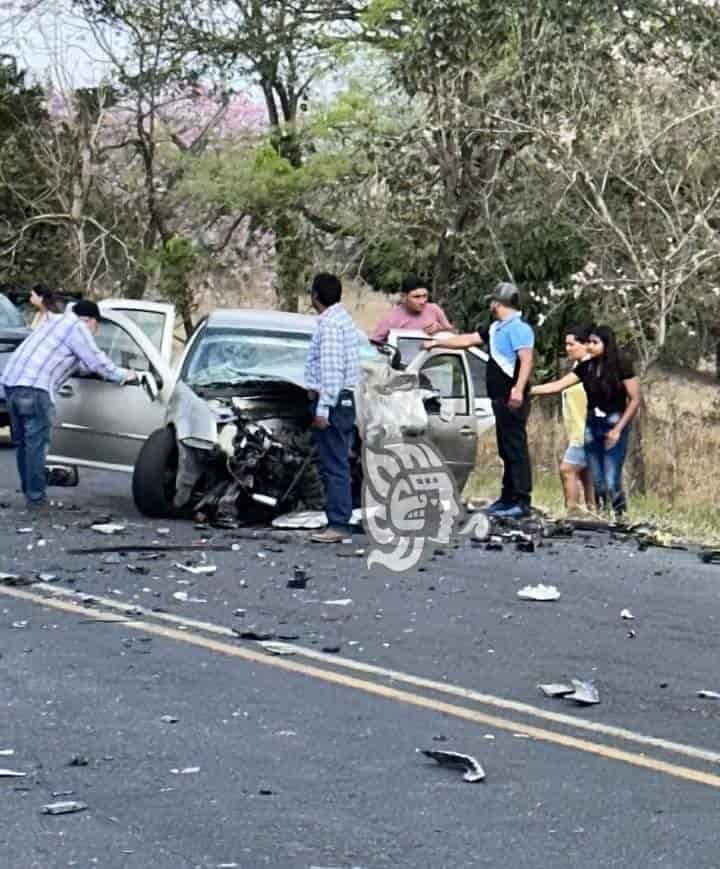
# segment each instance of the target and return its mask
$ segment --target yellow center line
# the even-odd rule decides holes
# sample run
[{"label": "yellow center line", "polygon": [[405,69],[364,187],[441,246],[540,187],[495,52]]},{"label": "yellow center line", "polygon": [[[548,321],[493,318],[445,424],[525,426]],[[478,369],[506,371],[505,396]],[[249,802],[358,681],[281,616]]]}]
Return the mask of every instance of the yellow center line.
[{"label": "yellow center line", "polygon": [[[555,725],[587,731],[596,736],[620,739],[645,748],[653,748],[709,763],[720,763],[720,753],[706,749],[640,733],[602,722],[584,719],[574,715],[552,711],[536,706],[445,682],[441,682],[337,655],[332,655],[292,643],[282,643],[297,655],[328,665],[335,669],[347,669],[367,675],[390,680],[403,685],[449,695],[509,713],[515,713]],[[93,603],[126,613],[130,607],[136,615],[156,621],[169,623],[236,640],[238,635],[228,627],[175,614],[154,612],[130,602],[93,595],[87,595],[74,590],[37,582],[33,588],[71,599],[92,597]]]},{"label": "yellow center line", "polygon": [[0,587],[0,594],[58,610],[99,620],[116,621],[126,628],[169,639],[242,660],[298,674],[393,701],[433,711],[500,730],[512,732],[521,732],[536,740],[627,764],[687,781],[720,789],[720,776],[584,739],[466,708],[412,692],[390,687],[315,666],[257,652],[186,631],[138,620],[128,621],[123,616],[84,607],[71,601],[52,599],[16,588]]}]

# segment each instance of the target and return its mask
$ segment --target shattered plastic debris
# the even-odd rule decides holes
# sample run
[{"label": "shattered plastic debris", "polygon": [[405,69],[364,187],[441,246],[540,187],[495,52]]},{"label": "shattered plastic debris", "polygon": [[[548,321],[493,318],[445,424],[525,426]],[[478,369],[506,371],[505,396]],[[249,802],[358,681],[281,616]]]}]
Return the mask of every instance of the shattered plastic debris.
[{"label": "shattered plastic debris", "polygon": [[170,715],[163,715],[160,719],[161,722],[168,724],[173,724],[178,723],[179,719],[177,717]]},{"label": "shattered plastic debris", "polygon": [[699,690],[697,693],[697,697],[704,699],[720,700],[720,692],[716,692],[711,690]]},{"label": "shattered plastic debris", "polygon": [[173,593],[172,597],[177,600],[181,602],[188,603],[207,603],[207,600],[195,597],[192,597],[186,592],[181,591]]},{"label": "shattered plastic debris", "polygon": [[198,565],[183,564],[179,562],[175,562],[174,567],[185,572],[195,575],[209,575],[214,574],[217,570],[217,566],[212,564],[196,564]]},{"label": "shattered plastic debris", "polygon": [[256,625],[252,625],[245,628],[232,628],[233,632],[237,634],[240,639],[260,641],[268,641],[273,639],[275,635],[272,631],[260,628]]},{"label": "shattered plastic debris", "polygon": [[58,802],[45,805],[42,808],[42,814],[58,815],[78,812],[86,810],[89,807],[85,803],[78,801],[67,801],[63,802]]},{"label": "shattered plastic debris", "polygon": [[176,775],[186,775],[195,774],[200,772],[200,767],[186,767],[181,769],[175,768],[170,770],[171,774]]},{"label": "shattered plastic debris", "polygon": [[486,778],[486,774],[480,763],[472,756],[450,751],[435,750],[429,749],[417,749],[417,752],[421,753],[427,757],[436,761],[441,765],[460,770],[464,772],[463,780],[472,783],[481,781]]},{"label": "shattered plastic debris", "polygon": [[540,691],[547,697],[553,697],[566,696],[572,694],[575,689],[573,685],[571,685],[560,683],[544,683],[537,686]]},{"label": "shattered plastic debris", "polygon": [[261,641],[260,644],[264,650],[271,654],[281,656],[290,656],[296,654],[296,649],[289,645],[281,642]]},{"label": "shattered plastic debris", "polygon": [[557,587],[539,584],[535,586],[528,585],[524,587],[517,592],[517,597],[524,600],[543,601],[554,601],[559,599],[561,595]]},{"label": "shattered plastic debris", "polygon": [[306,588],[309,577],[305,568],[297,565],[294,569],[294,573],[292,578],[288,580],[287,587],[293,589],[302,589]]},{"label": "shattered plastic debris", "polygon": [[111,535],[118,534],[126,530],[126,526],[115,523],[100,523],[91,525],[91,530],[104,535]]},{"label": "shattered plastic debris", "polygon": [[623,609],[620,614],[621,618],[624,620],[634,620],[634,617],[632,613],[629,609]]},{"label": "shattered plastic debris", "polygon": [[0,778],[21,778],[26,776],[26,773],[24,772],[8,769],[0,769]]},{"label": "shattered plastic debris", "polygon": [[572,679],[572,683],[575,689],[574,693],[566,695],[565,699],[572,700],[581,705],[592,705],[600,703],[599,693],[592,682]]},{"label": "shattered plastic debris", "polygon": [[305,530],[315,530],[323,528],[327,525],[327,517],[324,511],[304,511],[296,511],[276,517],[272,522],[272,527],[280,529]]},{"label": "shattered plastic debris", "polygon": [[323,601],[323,605],[330,606],[334,606],[345,607],[353,604],[353,599],[347,599],[327,600]]}]

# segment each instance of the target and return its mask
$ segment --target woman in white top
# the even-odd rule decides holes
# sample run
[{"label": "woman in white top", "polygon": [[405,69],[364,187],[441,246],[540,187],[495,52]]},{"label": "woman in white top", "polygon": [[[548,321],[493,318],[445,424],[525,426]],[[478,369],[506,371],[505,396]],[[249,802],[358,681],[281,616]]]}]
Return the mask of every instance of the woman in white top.
[{"label": "woman in white top", "polygon": [[36,309],[36,313],[32,321],[31,326],[33,330],[47,321],[47,320],[61,315],[58,301],[53,292],[50,288],[43,284],[36,284],[31,290],[29,300],[31,305]]}]

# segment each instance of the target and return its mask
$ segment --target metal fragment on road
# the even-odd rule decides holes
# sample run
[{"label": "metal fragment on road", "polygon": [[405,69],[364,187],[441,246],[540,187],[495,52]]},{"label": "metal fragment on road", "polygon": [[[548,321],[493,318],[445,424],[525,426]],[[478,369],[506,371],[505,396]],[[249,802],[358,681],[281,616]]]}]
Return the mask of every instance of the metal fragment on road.
[{"label": "metal fragment on road", "polygon": [[624,620],[634,620],[634,616],[630,610],[628,609],[623,609],[620,614],[621,618]]},{"label": "metal fragment on road", "polygon": [[569,695],[573,693],[575,689],[573,685],[562,683],[546,683],[537,685],[538,689],[547,697],[560,697]]},{"label": "metal fragment on road", "polygon": [[126,526],[115,523],[100,523],[91,525],[91,530],[104,535],[111,535],[118,534],[126,530]]},{"label": "metal fragment on road", "polygon": [[697,693],[697,697],[705,699],[709,699],[720,700],[720,692],[716,692],[711,690],[698,690]]},{"label": "metal fragment on road", "polygon": [[264,650],[271,654],[281,656],[289,656],[294,655],[298,652],[295,648],[287,644],[281,642],[265,641],[260,641],[260,644]]},{"label": "metal fragment on road", "polygon": [[417,749],[418,752],[435,761],[441,765],[460,770],[464,772],[463,780],[472,783],[481,781],[486,778],[486,774],[480,763],[472,756],[451,751],[436,750],[428,749]]},{"label": "metal fragment on road", "polygon": [[180,591],[173,593],[172,597],[177,600],[181,602],[188,603],[207,603],[207,600],[195,597],[191,597],[187,592]]},{"label": "metal fragment on road", "polygon": [[592,682],[575,679],[571,679],[572,683],[575,689],[573,693],[565,696],[565,699],[573,701],[580,705],[594,705],[600,702],[599,692]]},{"label": "metal fragment on road", "polygon": [[524,587],[517,592],[517,597],[524,600],[541,601],[554,601],[559,599],[561,595],[557,587],[551,585],[547,586],[543,584],[539,584],[535,586],[528,585]]},{"label": "metal fragment on road", "polygon": [[212,564],[185,565],[179,562],[175,562],[174,567],[185,572],[195,575],[209,575],[214,574],[217,570],[217,566]]},{"label": "metal fragment on road", "polygon": [[43,814],[57,815],[80,812],[85,810],[89,807],[85,803],[78,801],[66,801],[62,802],[58,802],[45,805],[41,808]]}]

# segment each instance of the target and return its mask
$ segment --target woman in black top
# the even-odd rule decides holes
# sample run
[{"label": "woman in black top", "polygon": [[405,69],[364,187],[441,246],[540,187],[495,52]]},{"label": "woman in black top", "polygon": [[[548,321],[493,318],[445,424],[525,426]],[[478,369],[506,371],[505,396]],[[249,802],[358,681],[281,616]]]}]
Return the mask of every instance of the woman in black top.
[{"label": "woman in black top", "polygon": [[588,397],[588,415],[585,446],[599,504],[611,507],[616,514],[623,515],[626,509],[626,499],[622,486],[622,471],[627,452],[630,424],[640,405],[640,386],[631,362],[620,356],[614,331],[605,325],[591,329],[588,341],[589,359],[577,365],[574,370],[559,380],[531,388],[532,396],[559,393],[581,381]]}]

